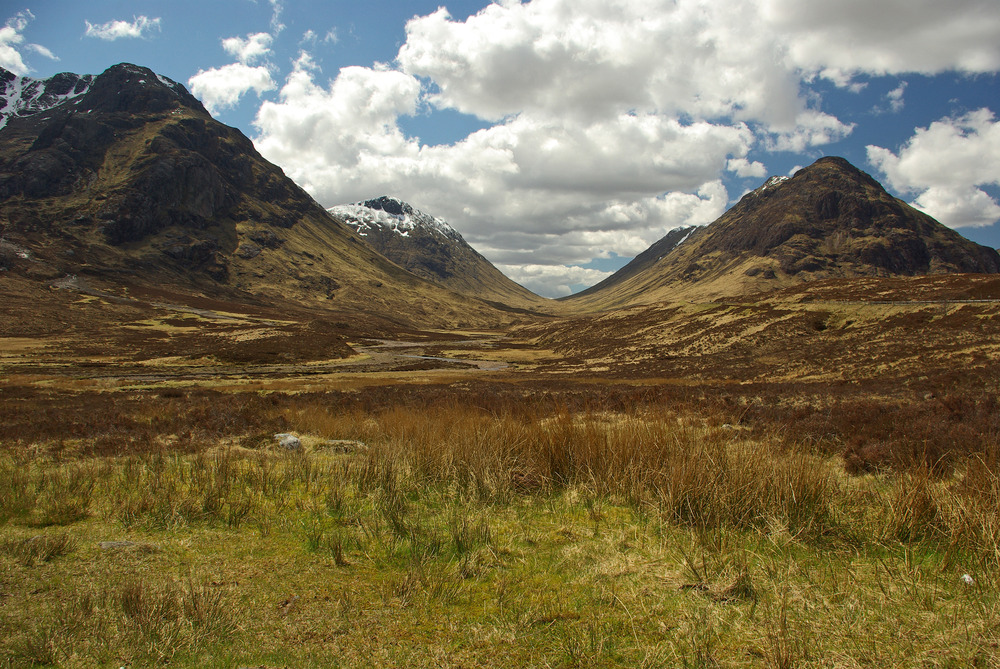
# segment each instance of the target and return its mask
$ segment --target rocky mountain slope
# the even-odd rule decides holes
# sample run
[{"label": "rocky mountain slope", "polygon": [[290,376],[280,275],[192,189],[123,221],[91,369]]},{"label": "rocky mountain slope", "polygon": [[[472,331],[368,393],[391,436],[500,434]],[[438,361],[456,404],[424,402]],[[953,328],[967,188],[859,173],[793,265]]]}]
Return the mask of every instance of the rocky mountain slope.
[{"label": "rocky mountain slope", "polygon": [[655,245],[637,265],[629,265],[600,285],[565,300],[579,309],[601,309],[679,299],[708,299],[762,292],[822,279],[877,276],[914,276],[943,273],[1000,273],[1000,257],[995,250],[974,243],[887,193],[877,181],[841,158],[826,157],[788,178],[774,177],[747,195],[716,221],[679,240],[676,230]]},{"label": "rocky mountain slope", "polygon": [[394,262],[417,275],[445,286],[454,291],[486,300],[524,307],[544,305],[545,300],[507,278],[483,256],[472,248],[456,230],[440,219],[415,209],[410,205],[394,197],[384,196],[354,204],[333,207],[327,210],[335,217],[351,227],[376,250]]},{"label": "rocky mountain slope", "polygon": [[669,231],[666,235],[634,258],[628,263],[609,277],[589,288],[579,292],[568,298],[561,298],[564,300],[583,297],[608,291],[631,278],[640,275],[655,264],[677,246],[685,241],[697,230],[697,226],[687,226]]},{"label": "rocky mountain slope", "polygon": [[449,326],[506,322],[511,316],[482,301],[459,295],[411,274],[383,257],[327,212],[277,168],[262,158],[243,134],[212,119],[204,107],[179,84],[142,67],[121,63],[96,76],[64,74],[40,81],[0,71],[2,94],[0,141],[0,236],[13,252],[0,251],[0,266],[15,275],[70,286],[78,275],[92,285],[142,285],[164,287],[218,297],[298,304],[323,309],[378,313],[407,324]]}]

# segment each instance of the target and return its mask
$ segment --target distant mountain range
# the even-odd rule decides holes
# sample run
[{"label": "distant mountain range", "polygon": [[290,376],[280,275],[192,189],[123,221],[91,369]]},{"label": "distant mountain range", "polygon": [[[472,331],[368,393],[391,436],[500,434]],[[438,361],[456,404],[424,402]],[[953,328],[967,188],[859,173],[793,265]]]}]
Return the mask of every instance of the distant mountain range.
[{"label": "distant mountain range", "polygon": [[727,298],[765,292],[822,279],[1000,272],[998,252],[972,242],[888,194],[876,181],[841,158],[823,158],[789,178],[771,178],[709,226],[673,230],[604,282],[559,302],[542,299],[504,276],[445,222],[389,196],[325,210],[275,166],[262,158],[241,132],[217,122],[182,85],[138,65],[120,64],[99,75],[60,74],[40,81],[0,70],[0,270],[29,280],[71,286],[76,275],[111,285],[166,286],[196,294],[377,315],[403,326],[464,327],[505,324],[534,312],[577,314],[646,303]]},{"label": "distant mountain range", "polygon": [[351,227],[376,250],[394,262],[417,275],[440,284],[454,291],[486,300],[521,307],[540,306],[545,300],[512,281],[469,245],[459,233],[443,220],[415,209],[397,198],[384,196],[353,204],[336,206],[327,210],[335,217]]}]

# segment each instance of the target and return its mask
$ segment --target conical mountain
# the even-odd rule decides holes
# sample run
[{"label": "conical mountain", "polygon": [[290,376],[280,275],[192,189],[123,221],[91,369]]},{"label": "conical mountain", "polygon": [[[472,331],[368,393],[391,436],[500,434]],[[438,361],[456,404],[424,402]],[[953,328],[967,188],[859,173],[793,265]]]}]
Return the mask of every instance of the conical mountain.
[{"label": "conical mountain", "polygon": [[942,273],[1000,273],[1000,256],[997,251],[977,244],[887,193],[877,181],[841,158],[827,156],[789,178],[774,177],[747,195],[715,222],[698,229],[654,260],[648,257],[642,267],[621,270],[627,276],[611,278],[595,288],[565,300],[580,308],[610,308],[632,304],[683,299],[710,299],[762,292],[819,279],[867,276],[911,276]]},{"label": "conical mountain", "polygon": [[373,250],[256,151],[251,141],[237,130],[217,122],[183,86],[142,67],[121,63],[96,76],[63,74],[44,81],[0,73],[0,236],[22,255],[0,254],[10,270],[41,281],[80,275],[90,281],[172,287],[203,294],[300,304],[318,308],[385,314],[405,324],[446,326],[461,323],[491,323],[508,318],[486,303],[457,294],[409,273]]},{"label": "conical mountain", "polygon": [[391,196],[383,196],[358,203],[333,207],[328,210],[332,215],[351,227],[377,251],[410,272],[460,293],[489,301],[517,307],[535,307],[543,305],[547,301],[508,278],[483,256],[470,246],[458,232],[443,220],[418,210],[407,203]]}]

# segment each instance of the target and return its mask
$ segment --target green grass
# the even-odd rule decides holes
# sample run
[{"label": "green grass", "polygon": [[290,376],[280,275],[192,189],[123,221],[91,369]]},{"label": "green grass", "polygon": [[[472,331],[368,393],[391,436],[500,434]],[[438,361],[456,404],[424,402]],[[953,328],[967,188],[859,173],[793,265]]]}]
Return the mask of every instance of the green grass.
[{"label": "green grass", "polygon": [[[10,451],[0,461],[0,666],[434,667],[711,667],[996,666],[1000,661],[996,467],[979,458],[945,479],[923,471],[848,477],[837,459],[784,452],[773,441],[671,415],[493,415],[461,409],[337,413],[316,406],[286,416],[312,447],[305,453],[280,452],[245,438],[255,449],[223,447],[188,455],[165,452],[115,458],[56,459]],[[322,448],[324,438],[362,439],[369,450],[345,454]]]}]

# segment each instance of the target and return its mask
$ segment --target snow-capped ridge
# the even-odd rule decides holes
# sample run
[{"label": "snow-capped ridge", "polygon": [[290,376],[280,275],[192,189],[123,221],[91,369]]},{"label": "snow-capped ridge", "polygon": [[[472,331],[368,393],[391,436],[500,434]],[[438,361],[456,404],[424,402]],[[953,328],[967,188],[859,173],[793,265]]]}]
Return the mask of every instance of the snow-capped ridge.
[{"label": "snow-capped ridge", "polygon": [[[38,79],[18,76],[0,67],[0,131],[4,128],[11,118],[31,116],[49,111],[69,104],[78,105],[89,92],[100,75],[79,75],[71,73],[60,73],[46,79]],[[175,96],[186,95],[186,89],[179,83],[146,68],[126,63],[122,63],[106,70],[105,74],[113,71],[126,74],[128,82],[147,87],[164,86]]]},{"label": "snow-capped ridge", "polygon": [[328,212],[342,219],[362,236],[367,236],[372,229],[376,227],[386,230],[390,230],[403,237],[408,237],[413,230],[421,229],[454,240],[462,240],[461,235],[445,221],[415,209],[407,203],[390,195],[377,198],[351,204],[329,207]]},{"label": "snow-capped ridge", "polygon": [[0,129],[4,128],[10,118],[37,114],[71,102],[78,102],[80,98],[88,92],[95,77],[91,75],[81,76],[69,73],[58,74],[48,79],[36,79],[18,76],[0,68],[0,84],[3,88],[0,94]]}]

